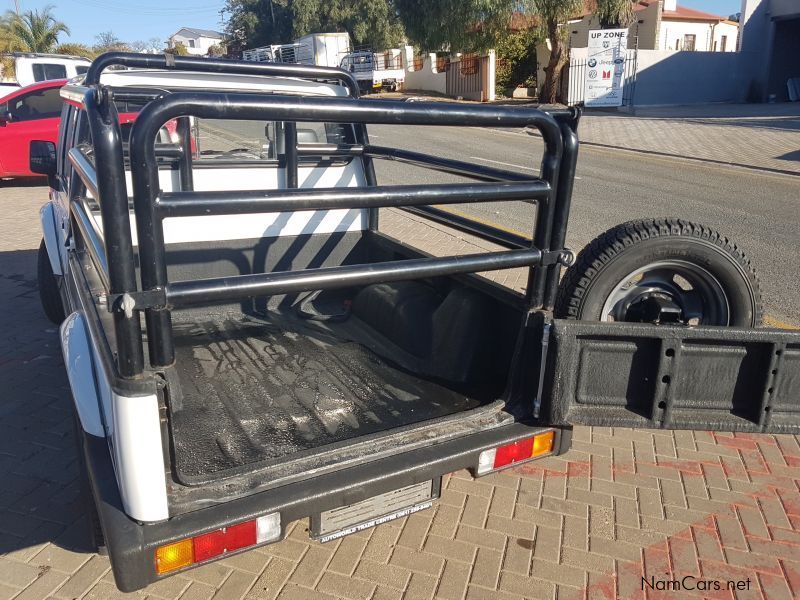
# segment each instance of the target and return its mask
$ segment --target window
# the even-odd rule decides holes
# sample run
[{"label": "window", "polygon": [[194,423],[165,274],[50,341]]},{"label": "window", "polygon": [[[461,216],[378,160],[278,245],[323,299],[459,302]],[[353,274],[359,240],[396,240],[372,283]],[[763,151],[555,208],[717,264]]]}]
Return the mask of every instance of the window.
[{"label": "window", "polygon": [[56,79],[63,79],[67,77],[66,66],[62,64],[40,63],[32,63],[32,68],[34,79],[37,82]]},{"label": "window", "polygon": [[[196,119],[194,132],[199,160],[235,160],[240,161],[277,160],[284,152],[284,127],[282,122],[270,122],[251,120],[241,121],[209,119]],[[351,125],[342,124],[297,122],[297,137],[299,145],[316,143],[344,145],[355,143],[355,135]]]},{"label": "window", "polygon": [[79,75],[85,74],[88,70],[88,66],[78,65],[80,66],[76,66],[76,74]]},{"label": "window", "polygon": [[722,35],[720,41],[720,50],[721,52],[725,52],[727,47],[727,35]]},{"label": "window", "polygon": [[683,45],[682,49],[685,51],[695,51],[696,35],[692,34],[685,34],[683,40]]},{"label": "window", "polygon": [[189,39],[188,42],[188,47],[191,48],[195,48],[195,40],[191,39]]},{"label": "window", "polygon": [[12,116],[12,122],[33,120],[59,117],[61,110],[62,102],[59,92],[59,88],[51,88],[44,90],[40,90],[26,94],[9,101],[8,110]]}]

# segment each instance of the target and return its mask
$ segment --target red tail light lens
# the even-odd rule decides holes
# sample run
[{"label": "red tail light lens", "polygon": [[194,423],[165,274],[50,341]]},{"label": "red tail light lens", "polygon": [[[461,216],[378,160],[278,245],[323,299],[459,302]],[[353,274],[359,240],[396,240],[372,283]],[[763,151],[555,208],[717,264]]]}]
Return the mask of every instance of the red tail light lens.
[{"label": "red tail light lens", "polygon": [[481,452],[477,468],[477,475],[481,475],[514,463],[525,461],[550,453],[553,449],[555,436],[555,431],[551,430],[532,437],[524,439],[502,446]]},{"label": "red tail light lens", "polygon": [[193,538],[195,562],[200,562],[221,554],[225,552],[230,552],[256,543],[256,521],[251,521],[215,531]]},{"label": "red tail light lens", "polygon": [[531,458],[533,447],[533,438],[528,438],[509,445],[503,446],[496,449],[495,459],[493,466],[496,468],[526,459]]}]

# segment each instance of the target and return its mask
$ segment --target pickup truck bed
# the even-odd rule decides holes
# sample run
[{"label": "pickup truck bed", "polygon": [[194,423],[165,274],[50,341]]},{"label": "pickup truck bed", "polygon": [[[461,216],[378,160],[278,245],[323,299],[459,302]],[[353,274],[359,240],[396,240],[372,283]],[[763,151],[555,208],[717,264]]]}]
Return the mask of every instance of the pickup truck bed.
[{"label": "pickup truck bed", "polygon": [[[224,482],[229,492],[237,476],[259,481],[255,473],[280,469],[295,459],[310,458],[321,449],[335,451],[352,443],[391,434],[494,403],[502,397],[521,316],[516,308],[473,285],[449,277],[440,279],[385,283],[313,293],[300,293],[176,311],[172,316],[176,358],[166,389],[176,479],[185,486],[201,487]],[[171,280],[189,280],[203,275],[230,276],[244,272],[275,271],[384,261],[413,251],[378,233],[351,232],[340,236],[306,235],[264,239],[175,244],[166,253]]]},{"label": "pickup truck bed", "polygon": [[175,323],[176,362],[182,401],[170,403],[177,473],[183,484],[197,483],[252,463],[278,460],[287,455],[477,407],[482,400],[409,373],[357,340],[362,323],[321,323],[296,316],[290,311],[271,310],[260,316],[231,312],[181,313]]}]

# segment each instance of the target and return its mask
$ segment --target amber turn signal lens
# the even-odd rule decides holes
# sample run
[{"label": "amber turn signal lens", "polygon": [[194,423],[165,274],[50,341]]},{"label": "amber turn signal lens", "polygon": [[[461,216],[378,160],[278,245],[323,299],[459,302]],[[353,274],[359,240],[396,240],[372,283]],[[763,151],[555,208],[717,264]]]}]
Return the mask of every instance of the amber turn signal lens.
[{"label": "amber turn signal lens", "polygon": [[548,432],[541,434],[535,436],[533,440],[533,447],[531,456],[534,457],[551,452],[553,448],[555,433],[554,431],[548,431]]},{"label": "amber turn signal lens", "polygon": [[161,575],[193,564],[194,560],[194,552],[192,539],[187,539],[156,548],[156,572]]}]

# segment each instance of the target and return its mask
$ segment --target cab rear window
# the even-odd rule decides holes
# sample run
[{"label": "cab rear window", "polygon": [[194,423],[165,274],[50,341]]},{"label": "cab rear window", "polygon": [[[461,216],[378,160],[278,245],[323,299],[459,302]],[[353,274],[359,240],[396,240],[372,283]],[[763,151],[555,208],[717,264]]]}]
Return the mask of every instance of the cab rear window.
[{"label": "cab rear window", "polygon": [[63,79],[67,77],[66,66],[62,64],[42,63],[34,63],[32,66],[32,70],[35,82],[57,79]]}]

